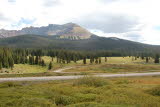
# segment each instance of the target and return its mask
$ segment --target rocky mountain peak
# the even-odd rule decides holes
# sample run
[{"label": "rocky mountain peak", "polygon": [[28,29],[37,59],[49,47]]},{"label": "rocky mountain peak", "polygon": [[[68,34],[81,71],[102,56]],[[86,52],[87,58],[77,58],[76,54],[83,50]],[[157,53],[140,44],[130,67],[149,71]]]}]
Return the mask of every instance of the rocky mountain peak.
[{"label": "rocky mountain peak", "polygon": [[41,35],[44,36],[53,36],[58,35],[59,38],[64,38],[71,39],[69,38],[76,39],[86,39],[91,37],[89,36],[93,35],[88,31],[80,26],[74,23],[68,23],[63,25],[51,24],[47,25],[49,26],[35,27],[31,26],[31,27],[22,28],[22,30],[0,30],[0,37],[9,37],[22,35],[27,34]]}]

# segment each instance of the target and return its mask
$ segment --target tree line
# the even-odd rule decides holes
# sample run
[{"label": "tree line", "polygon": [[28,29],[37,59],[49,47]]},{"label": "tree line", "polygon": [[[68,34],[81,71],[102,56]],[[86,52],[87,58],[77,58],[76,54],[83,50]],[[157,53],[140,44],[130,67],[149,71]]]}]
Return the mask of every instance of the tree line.
[{"label": "tree line", "polygon": [[[136,61],[137,58],[147,59],[146,60],[147,63],[150,59],[150,58],[154,58],[155,59],[154,63],[159,63],[159,54],[147,53],[130,53],[119,51],[91,51],[93,52],[85,51],[79,51],[65,50],[47,49],[16,49],[4,48],[0,48],[0,69],[5,68],[9,68],[13,69],[15,63],[16,64],[26,64],[35,65],[46,66],[46,64],[44,60],[41,58],[44,56],[49,56],[53,59],[51,60],[53,61],[56,56],[56,62],[58,63],[67,64],[72,62],[70,61],[72,61],[76,63],[78,62],[76,61],[83,60],[84,65],[85,64],[87,63],[87,59],[89,59],[91,64],[93,63],[98,64],[99,64],[103,61],[101,61],[101,57],[104,57],[105,62],[107,62],[107,57],[117,57],[134,56]],[[52,62],[51,62],[50,63],[48,68],[51,69]]]}]

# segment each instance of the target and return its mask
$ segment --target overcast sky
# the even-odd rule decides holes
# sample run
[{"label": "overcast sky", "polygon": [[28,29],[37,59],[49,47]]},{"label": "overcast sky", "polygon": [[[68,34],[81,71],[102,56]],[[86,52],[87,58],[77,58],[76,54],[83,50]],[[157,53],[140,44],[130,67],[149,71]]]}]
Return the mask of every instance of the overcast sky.
[{"label": "overcast sky", "polygon": [[20,29],[27,26],[46,26],[49,24],[62,24],[70,22],[76,23],[82,26],[92,32],[100,36],[111,37],[117,37],[130,40],[146,43],[160,45],[160,11],[159,13],[160,7],[160,0],[0,0],[0,28],[9,29]]}]

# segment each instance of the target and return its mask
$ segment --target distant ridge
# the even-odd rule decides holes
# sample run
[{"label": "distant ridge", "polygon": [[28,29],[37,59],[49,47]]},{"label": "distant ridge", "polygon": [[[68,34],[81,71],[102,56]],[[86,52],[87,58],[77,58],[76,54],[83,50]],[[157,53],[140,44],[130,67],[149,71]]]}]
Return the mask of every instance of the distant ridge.
[{"label": "distant ridge", "polygon": [[73,23],[68,23],[63,25],[51,24],[47,25],[49,26],[35,27],[31,27],[33,26],[29,27],[23,28],[20,30],[10,30],[0,29],[0,38],[12,37],[22,35],[30,34],[34,35],[51,36],[56,36],[60,38],[64,38],[73,39],[71,40],[76,39],[86,39],[91,38],[89,37],[93,34],[91,33],[85,29],[78,25]]},{"label": "distant ridge", "polygon": [[79,50],[94,51],[92,50],[101,51],[122,51],[123,53],[127,52],[128,53],[132,53],[137,52],[135,53],[142,52],[150,52],[148,53],[156,52],[160,52],[160,46],[151,45],[139,43],[140,42],[135,42],[117,38],[111,37],[109,38],[101,37],[94,35],[87,39],[77,39],[75,40],[63,38],[57,38],[57,36],[50,36],[32,35],[21,35],[19,36],[12,37],[6,38],[1,38],[0,41],[0,46],[19,48],[42,48],[47,49],[45,48],[60,49]]}]

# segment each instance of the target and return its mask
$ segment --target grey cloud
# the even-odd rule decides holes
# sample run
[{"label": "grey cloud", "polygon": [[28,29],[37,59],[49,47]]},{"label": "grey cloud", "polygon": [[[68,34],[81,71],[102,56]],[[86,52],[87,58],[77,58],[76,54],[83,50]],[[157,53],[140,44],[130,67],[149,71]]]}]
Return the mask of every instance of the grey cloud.
[{"label": "grey cloud", "polygon": [[98,13],[93,13],[95,14],[91,14],[83,17],[80,17],[80,19],[76,19],[75,22],[89,29],[97,29],[102,31],[106,33],[123,33],[131,31],[133,31],[133,30],[139,23],[137,18],[128,16],[127,15],[115,14]]},{"label": "grey cloud", "polygon": [[60,0],[44,0],[44,6],[49,7],[56,6],[60,4]]}]

